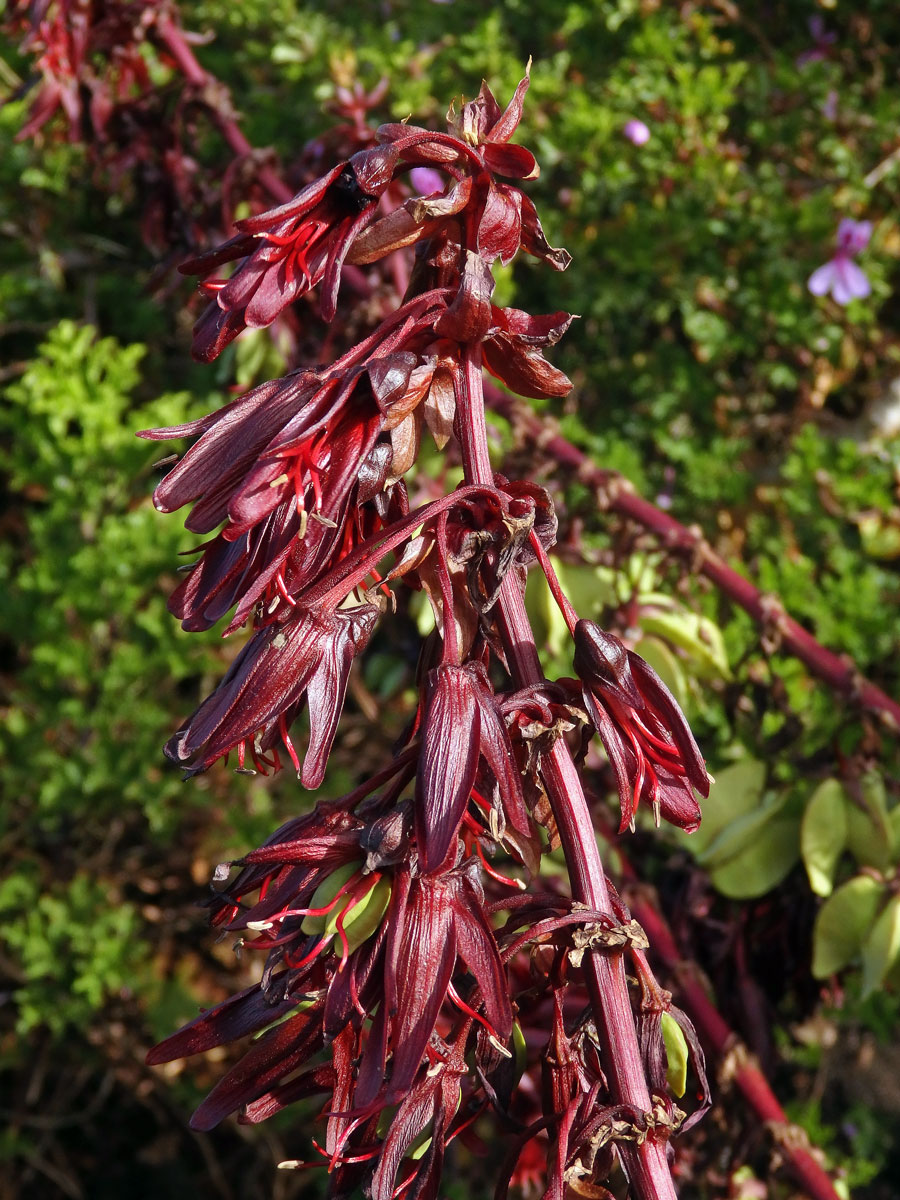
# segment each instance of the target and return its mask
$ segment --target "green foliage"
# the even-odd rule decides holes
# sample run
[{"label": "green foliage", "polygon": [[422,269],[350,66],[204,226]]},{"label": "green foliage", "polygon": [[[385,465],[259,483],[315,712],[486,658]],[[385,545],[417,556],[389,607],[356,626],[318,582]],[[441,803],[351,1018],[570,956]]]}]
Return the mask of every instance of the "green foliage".
[{"label": "green foliage", "polygon": [[137,407],[131,399],[145,351],[141,345],[121,347],[111,338],[96,340],[93,330],[65,321],[49,335],[37,358],[7,391],[7,405],[0,412],[4,443],[0,463],[23,502],[21,536],[0,551],[0,580],[3,586],[0,632],[20,664],[12,700],[0,723],[0,740],[12,802],[3,813],[8,828],[27,813],[48,831],[78,819],[81,810],[100,820],[137,805],[154,831],[171,833],[178,815],[175,800],[197,803],[197,790],[186,797],[174,773],[160,776],[160,745],[172,728],[174,689],[197,678],[209,663],[209,639],[183,637],[166,611],[164,576],[174,562],[183,537],[175,522],[166,522],[150,505],[151,463],[161,456],[159,445],[135,439],[132,429],[181,420],[187,397],[173,394]]},{"label": "green foliage", "polygon": [[23,982],[13,992],[17,1012],[16,1031],[22,1035],[42,1025],[56,1035],[91,1024],[109,996],[131,989],[136,983],[135,971],[145,955],[137,938],[140,922],[135,910],[100,881],[78,874],[67,884],[40,893],[39,880],[23,871],[0,882],[1,940],[7,953],[15,954]]}]

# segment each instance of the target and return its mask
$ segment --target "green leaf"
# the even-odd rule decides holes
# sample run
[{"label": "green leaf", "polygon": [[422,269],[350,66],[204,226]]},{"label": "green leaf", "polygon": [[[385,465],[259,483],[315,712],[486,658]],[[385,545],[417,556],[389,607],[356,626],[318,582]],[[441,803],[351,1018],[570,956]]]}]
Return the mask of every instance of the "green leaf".
[{"label": "green leaf", "polygon": [[894,895],[880,914],[864,943],[862,951],[862,966],[863,970],[862,999],[866,998],[879,988],[900,955],[900,896]]},{"label": "green leaf", "polygon": [[892,864],[894,843],[892,824],[888,816],[884,783],[880,775],[872,772],[864,776],[861,782],[859,803],[852,796],[848,797],[847,812],[848,823],[847,836],[847,845],[860,866],[869,866],[883,872]]},{"label": "green leaf", "polygon": [[716,779],[711,788],[709,797],[703,802],[702,822],[698,831],[690,836],[689,847],[698,858],[726,828],[742,817],[754,813],[759,807],[765,783],[766,769],[763,763],[747,758],[716,772]]},{"label": "green leaf", "polygon": [[683,1032],[677,1021],[668,1013],[664,1011],[661,1015],[661,1029],[667,1056],[667,1084],[674,1095],[679,1098],[684,1095],[686,1087],[688,1060],[688,1046]]},{"label": "green leaf", "polygon": [[749,899],[763,895],[781,882],[799,859],[799,822],[795,817],[770,820],[757,830],[741,851],[710,871],[711,883],[723,894],[733,899]]},{"label": "green leaf", "polygon": [[824,782],[815,790],[806,806],[801,827],[801,854],[809,877],[811,889],[817,894],[824,897],[830,895],[833,889],[834,871],[847,840],[848,825],[846,796],[843,786],[836,780],[831,779]]},{"label": "green leaf", "polygon": [[858,875],[837,889],[824,903],[817,916],[813,931],[813,950],[812,973],[815,978],[823,979],[840,970],[858,956],[879,910],[885,891],[885,885],[867,875]]},{"label": "green leaf", "polygon": [[721,631],[711,620],[692,611],[676,608],[646,610],[642,608],[639,620],[642,631],[665,639],[684,651],[695,663],[699,671],[706,675],[713,675],[729,679],[730,671]]},{"label": "green leaf", "polygon": [[787,792],[770,795],[753,810],[733,821],[722,830],[705,850],[697,856],[697,861],[709,869],[720,866],[752,846],[762,828],[766,826],[785,806],[789,798]]}]

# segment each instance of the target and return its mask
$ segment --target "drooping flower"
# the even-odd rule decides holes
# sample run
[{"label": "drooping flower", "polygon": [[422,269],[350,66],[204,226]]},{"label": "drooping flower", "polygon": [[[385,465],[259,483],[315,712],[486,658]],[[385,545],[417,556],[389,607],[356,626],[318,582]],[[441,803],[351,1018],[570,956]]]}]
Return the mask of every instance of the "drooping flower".
[{"label": "drooping flower", "polygon": [[644,145],[649,141],[651,134],[649,127],[641,119],[633,118],[626,122],[623,128],[623,135],[636,146],[640,146]]},{"label": "drooping flower", "polygon": [[845,217],[838,226],[836,251],[831,259],[812,273],[808,281],[808,289],[813,295],[820,296],[830,293],[837,303],[845,305],[855,298],[864,298],[871,293],[871,285],[864,271],[853,261],[853,257],[867,246],[872,232],[872,224],[868,221],[859,222]]},{"label": "drooping flower", "polygon": [[699,826],[701,814],[693,790],[707,797],[710,783],[705,764],[680,707],[654,670],[637,654],[627,649],[618,638],[601,630],[595,623],[580,619],[575,628],[574,668],[581,681],[586,709],[604,746],[616,777],[622,814],[621,831],[631,823],[641,799],[651,802],[655,815],[691,832]]},{"label": "drooping flower", "polygon": [[237,748],[241,768],[249,742],[250,756],[257,765],[265,766],[265,754],[281,741],[299,772],[301,767],[287,730],[300,709],[304,696],[309,696],[310,740],[301,774],[303,785],[312,789],[320,785],[342,709],[352,660],[367,645],[379,613],[377,605],[370,604],[351,609],[316,611],[295,607],[286,621],[272,623],[257,630],[248,641],[217,688],[166,744],[165,754],[192,775],[202,771],[231,750]]},{"label": "drooping flower", "polygon": [[197,360],[211,361],[246,327],[255,328],[269,326],[290,303],[324,280],[320,304],[322,314],[328,321],[334,316],[341,269],[352,242],[373,216],[378,200],[391,180],[398,156],[394,148],[387,146],[360,151],[311,184],[284,205],[236,223],[240,233],[217,248],[180,265],[180,272],[208,277],[220,265],[240,259],[242,263],[228,280],[209,279],[201,286],[215,298],[195,326],[193,352]]},{"label": "drooping flower", "polygon": [[456,836],[475,783],[479,760],[483,758],[498,787],[503,813],[514,829],[527,836],[531,832],[522,794],[521,781],[505,723],[498,710],[484,669],[472,661],[461,666],[443,665],[431,671],[426,679],[421,764],[417,777],[415,819],[420,869],[428,873],[439,868],[447,857]]}]

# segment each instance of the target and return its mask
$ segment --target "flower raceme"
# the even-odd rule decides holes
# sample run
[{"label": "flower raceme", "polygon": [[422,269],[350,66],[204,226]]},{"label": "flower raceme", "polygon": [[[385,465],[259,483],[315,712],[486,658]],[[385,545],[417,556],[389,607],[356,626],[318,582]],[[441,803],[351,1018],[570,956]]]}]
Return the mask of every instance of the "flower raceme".
[{"label": "flower raceme", "polygon": [[[526,75],[504,111],[485,84],[440,134],[405,123],[380,127],[376,145],[339,163],[286,204],[240,222],[235,238],[184,265],[213,300],[195,328],[195,356],[212,360],[243,328],[268,326],[296,300],[319,286],[321,313],[335,320],[342,265],[365,266],[415,246],[406,294],[394,310],[332,365],[300,366],[192,423],[143,433],[156,440],[196,439],[154,492],[162,512],[190,505],[186,528],[208,538],[169,603],[187,630],[207,629],[230,613],[226,634],[248,623],[248,638],[222,681],[167,743],[166,754],[193,776],[235,750],[239,771],[278,769],[286,753],[307,789],[322,784],[354,663],[402,591],[423,592],[436,625],[419,658],[416,714],[385,767],[349,794],[294,819],[236,864],[217,871],[210,921],[264,960],[260,982],[201,1015],[150,1053],[160,1063],[253,1034],[258,1038],[198,1108],[193,1125],[206,1130],[231,1113],[259,1122],[303,1097],[324,1097],[322,1154],[336,1195],[435,1197],[446,1145],[497,1119],[502,1130],[524,1129],[519,1149],[549,1139],[547,1196],[558,1197],[572,1178],[588,1194],[600,1194],[599,1177],[629,1138],[659,1177],[677,1117],[656,1052],[651,1079],[639,1075],[640,1045],[622,970],[596,988],[600,954],[630,955],[646,995],[652,992],[632,927],[606,887],[594,840],[580,836],[590,818],[567,742],[588,719],[607,748],[626,828],[641,801],[683,828],[695,828],[709,783],[702,757],[674,699],[646,662],[575,613],[555,583],[575,644],[576,683],[544,679],[523,604],[526,573],[537,562],[547,574],[558,523],[550,494],[535,483],[509,480],[491,471],[481,391],[482,366],[519,395],[547,399],[565,396],[571,382],[543,357],[572,323],[566,312],[537,315],[493,304],[493,269],[523,251],[562,271],[569,255],[547,244],[532,201],[514,183],[538,175],[531,151],[512,143],[529,82]],[[455,491],[439,495],[436,480],[403,482],[417,460],[424,426],[442,451],[454,434],[465,477]],[[528,893],[526,879],[540,873],[541,825],[567,855],[574,894]],[[659,1046],[659,1014],[639,1001],[642,1041]],[[290,728],[305,705],[311,728],[302,764]],[[588,1029],[612,1031],[599,1056]],[[562,751],[573,769],[564,788],[557,770]],[[406,175],[423,194],[407,200]],[[623,991],[607,1013],[608,987]],[[540,1104],[524,1126],[518,1114]],[[413,508],[415,489],[431,498]],[[210,276],[233,263],[228,279]]]}]

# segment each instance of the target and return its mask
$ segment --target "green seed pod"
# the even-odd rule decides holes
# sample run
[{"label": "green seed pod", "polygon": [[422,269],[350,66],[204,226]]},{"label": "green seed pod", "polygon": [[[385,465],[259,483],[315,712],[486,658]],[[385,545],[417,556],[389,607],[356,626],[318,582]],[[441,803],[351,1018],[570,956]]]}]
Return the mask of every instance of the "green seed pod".
[{"label": "green seed pod", "polygon": [[[308,907],[320,910],[330,904],[340,890],[360,868],[361,863],[355,862],[338,868],[323,881],[316,890]],[[316,916],[306,915],[301,925],[302,931],[308,934],[320,934],[326,932],[326,924],[335,910],[339,911],[342,906],[339,900],[332,912]],[[334,924],[329,932],[334,932]]]},{"label": "green seed pod", "polygon": [[[348,944],[348,952],[352,953],[378,929],[391,897],[391,885],[388,877],[382,877],[346,914],[343,924]],[[333,920],[336,933],[336,921],[340,908],[339,904],[334,913],[329,915],[325,931],[330,933]]]}]

